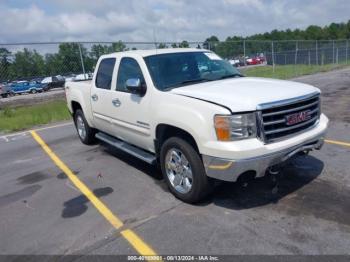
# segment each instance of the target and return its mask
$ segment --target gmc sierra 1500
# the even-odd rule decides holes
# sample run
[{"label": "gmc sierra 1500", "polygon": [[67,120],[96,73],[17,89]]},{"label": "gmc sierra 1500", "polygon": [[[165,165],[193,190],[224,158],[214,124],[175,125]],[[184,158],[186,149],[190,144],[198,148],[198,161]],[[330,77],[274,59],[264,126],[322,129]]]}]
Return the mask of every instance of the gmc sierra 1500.
[{"label": "gmc sierra 1500", "polygon": [[183,201],[192,203],[198,201],[208,193],[214,179],[229,181],[236,181],[239,177],[248,174],[255,177],[262,177],[269,168],[277,166],[299,153],[321,148],[329,120],[320,110],[320,90],[312,86],[295,82],[242,76],[234,67],[211,51],[198,49],[162,49],[160,50],[140,50],[115,53],[101,56],[97,64],[92,81],[72,82],[66,84],[66,92],[68,107],[73,116],[79,137],[84,144],[92,144],[96,138],[151,164],[159,164],[171,192]]}]

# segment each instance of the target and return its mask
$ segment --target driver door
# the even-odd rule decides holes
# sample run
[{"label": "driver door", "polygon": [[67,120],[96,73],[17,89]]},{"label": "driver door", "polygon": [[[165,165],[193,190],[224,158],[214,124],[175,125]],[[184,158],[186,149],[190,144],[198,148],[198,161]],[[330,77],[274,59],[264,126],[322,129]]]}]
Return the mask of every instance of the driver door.
[{"label": "driver door", "polygon": [[136,78],[140,79],[142,84],[146,85],[145,79],[140,64],[144,61],[140,61],[135,57],[123,57],[120,61],[117,76],[116,85],[111,95],[112,105],[108,114],[111,120],[112,135],[125,141],[147,150],[152,150],[153,146],[153,141],[150,130],[150,116],[149,111],[150,97],[150,93],[148,90],[142,97],[138,94],[133,94],[126,88],[126,80]]}]

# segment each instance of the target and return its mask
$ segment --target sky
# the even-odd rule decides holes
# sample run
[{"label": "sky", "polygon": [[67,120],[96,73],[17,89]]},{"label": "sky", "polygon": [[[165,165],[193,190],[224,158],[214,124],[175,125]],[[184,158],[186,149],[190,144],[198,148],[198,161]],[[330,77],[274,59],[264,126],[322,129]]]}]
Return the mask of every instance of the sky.
[{"label": "sky", "polygon": [[168,42],[185,40],[190,41],[203,41],[211,35],[216,35],[222,40],[229,36],[246,36],[257,33],[262,33],[276,29],[299,28],[303,29],[312,24],[323,26],[335,22],[347,22],[350,18],[350,0],[186,0],[121,0],[31,0],[0,0],[0,43],[14,43],[60,41],[149,41]]}]

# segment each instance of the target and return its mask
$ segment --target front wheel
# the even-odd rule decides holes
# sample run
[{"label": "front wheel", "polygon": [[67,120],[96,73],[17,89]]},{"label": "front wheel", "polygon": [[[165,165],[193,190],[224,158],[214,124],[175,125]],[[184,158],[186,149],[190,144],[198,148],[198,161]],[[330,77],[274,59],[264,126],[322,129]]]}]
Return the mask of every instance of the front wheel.
[{"label": "front wheel", "polygon": [[96,140],[95,137],[96,130],[90,127],[87,122],[85,118],[84,114],[82,110],[78,109],[75,113],[74,116],[74,120],[78,135],[83,144],[89,145],[94,144]]},{"label": "front wheel", "polygon": [[161,167],[163,175],[171,192],[178,198],[187,203],[194,203],[199,201],[205,197],[209,193],[212,186],[210,180],[206,175],[201,158],[197,151],[186,141],[177,137],[173,137],[166,140],[162,146],[160,155]]}]

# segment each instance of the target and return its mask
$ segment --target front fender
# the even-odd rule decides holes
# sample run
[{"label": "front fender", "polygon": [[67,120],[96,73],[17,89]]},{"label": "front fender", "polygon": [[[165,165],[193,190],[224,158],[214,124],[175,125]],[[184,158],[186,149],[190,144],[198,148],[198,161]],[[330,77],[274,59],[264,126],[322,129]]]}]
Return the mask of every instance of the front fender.
[{"label": "front fender", "polygon": [[155,114],[153,118],[157,121],[152,125],[154,129],[152,133],[155,134],[156,130],[155,129],[158,124],[165,124],[177,127],[187,132],[193,136],[201,154],[203,151],[202,145],[206,142],[216,140],[216,135],[213,120],[215,114],[229,114],[229,112],[226,108],[204,101],[178,95],[164,93],[160,95],[159,99],[156,101],[163,101],[157,103],[153,111]]}]

